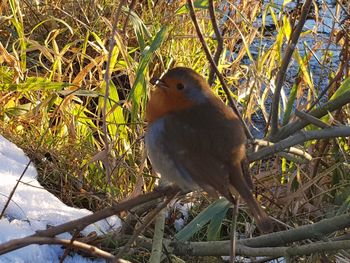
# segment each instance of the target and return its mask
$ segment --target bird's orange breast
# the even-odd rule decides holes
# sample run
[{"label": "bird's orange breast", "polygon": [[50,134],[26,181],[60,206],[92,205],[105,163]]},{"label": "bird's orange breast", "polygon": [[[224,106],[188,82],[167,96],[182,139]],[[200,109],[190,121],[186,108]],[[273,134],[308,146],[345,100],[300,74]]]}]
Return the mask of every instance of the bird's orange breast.
[{"label": "bird's orange breast", "polygon": [[149,125],[158,119],[164,116],[169,113],[183,110],[192,107],[196,103],[189,99],[180,92],[176,91],[178,90],[163,88],[157,88],[150,93],[150,99],[147,104],[146,113],[146,120],[148,121]]}]

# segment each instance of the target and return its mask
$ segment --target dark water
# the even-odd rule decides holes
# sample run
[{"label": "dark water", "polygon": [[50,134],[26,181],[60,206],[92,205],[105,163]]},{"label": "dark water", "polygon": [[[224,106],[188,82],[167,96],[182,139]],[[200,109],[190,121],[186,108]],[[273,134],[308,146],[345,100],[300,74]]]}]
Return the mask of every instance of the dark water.
[{"label": "dark water", "polygon": [[[308,18],[303,28],[303,33],[309,30],[313,32],[300,37],[297,45],[297,49],[301,57],[307,54],[309,54],[311,49],[313,53],[309,61],[308,70],[310,72],[315,91],[318,93],[328,86],[329,76],[338,69],[340,62],[340,51],[341,47],[337,44],[334,44],[334,35],[331,41],[331,36],[332,28],[338,31],[342,28],[345,19],[347,15],[345,11],[341,9],[340,14],[337,19],[335,1],[324,1],[317,1],[318,15],[318,20],[315,15],[316,11],[314,4],[311,7]],[[260,49],[268,50],[274,44],[277,31],[269,11],[265,21],[264,37],[261,43],[258,37],[250,46],[250,51],[255,60],[258,56]],[[290,91],[300,69],[298,64],[292,57],[285,77],[285,81],[281,93],[282,109],[279,116],[282,117],[289,97]],[[266,128],[266,121],[261,111],[257,111],[252,118],[251,131],[254,137],[259,138],[264,137],[264,132]],[[270,89],[268,99],[263,102],[268,113],[270,109],[274,79],[265,79],[265,86],[260,87],[261,95],[265,89]],[[287,13],[291,14],[302,7],[294,1],[283,6],[283,13]],[[282,7],[283,1],[274,1],[274,9],[277,19]],[[259,28],[263,26],[262,17],[253,25]],[[243,61],[248,67],[253,62],[247,57]],[[328,61],[322,65],[326,54],[328,54]],[[273,2],[265,1],[264,8],[267,8],[268,4]],[[304,91],[306,102],[308,87]],[[238,55],[232,52],[232,60]],[[286,42],[282,48],[284,53]],[[324,100],[328,97],[324,95]],[[243,97],[248,94],[242,94]],[[277,75],[277,68],[275,73]]]}]

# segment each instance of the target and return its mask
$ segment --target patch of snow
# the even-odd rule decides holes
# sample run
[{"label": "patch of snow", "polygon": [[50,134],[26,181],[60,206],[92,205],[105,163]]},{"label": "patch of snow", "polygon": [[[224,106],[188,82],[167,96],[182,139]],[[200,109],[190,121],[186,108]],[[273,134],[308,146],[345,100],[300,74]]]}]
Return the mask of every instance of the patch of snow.
[{"label": "patch of snow", "polygon": [[[42,230],[47,229],[47,226],[54,226],[92,214],[89,210],[70,207],[61,202],[58,198],[43,188],[37,180],[37,171],[31,162],[5,212],[5,216],[0,221],[0,243],[34,234],[36,230]],[[13,188],[30,160],[21,149],[0,135],[0,209],[2,210]],[[64,252],[60,245],[32,245],[8,253],[0,256],[0,262],[13,262],[24,263],[35,262],[39,263],[50,262],[59,262],[59,258]],[[81,233],[85,235],[94,231],[98,233],[106,232],[112,229],[117,229],[122,225],[120,220],[117,216],[113,216],[86,227]],[[79,255],[66,258],[64,262],[105,262],[100,260],[90,260]],[[72,235],[65,233],[58,236],[62,238],[70,239]]]}]

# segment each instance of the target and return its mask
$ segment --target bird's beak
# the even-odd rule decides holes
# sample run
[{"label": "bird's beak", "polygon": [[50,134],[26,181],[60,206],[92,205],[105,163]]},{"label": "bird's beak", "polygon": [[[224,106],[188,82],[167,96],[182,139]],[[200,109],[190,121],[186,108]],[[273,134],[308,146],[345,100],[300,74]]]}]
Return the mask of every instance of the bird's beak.
[{"label": "bird's beak", "polygon": [[151,78],[150,82],[151,84],[161,88],[167,88],[167,86],[164,81],[163,81],[160,79],[154,77],[152,78]]}]

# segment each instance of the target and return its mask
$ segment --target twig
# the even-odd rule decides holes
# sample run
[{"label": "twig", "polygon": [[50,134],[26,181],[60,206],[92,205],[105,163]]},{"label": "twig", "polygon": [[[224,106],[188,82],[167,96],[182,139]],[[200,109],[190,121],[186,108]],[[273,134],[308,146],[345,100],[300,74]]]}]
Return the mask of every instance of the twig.
[{"label": "twig", "polygon": [[281,67],[277,75],[275,89],[272,101],[271,111],[270,116],[271,114],[271,136],[275,135],[278,131],[278,123],[279,109],[280,95],[283,84],[285,77],[286,72],[290,61],[303,27],[305,23],[312,1],[313,0],[306,0],[302,7],[301,14],[299,21],[296,27],[293,31],[290,41],[287,47],[283,58]]},{"label": "twig", "polygon": [[[308,114],[314,116],[312,117],[320,118],[331,112],[341,108],[342,107],[346,104],[350,103],[350,91],[346,91],[340,96],[329,101],[322,106],[308,113]],[[293,122],[286,125],[282,128],[275,135],[270,137],[271,142],[275,142],[286,138],[292,134],[294,134],[305,127],[310,124],[308,121],[304,120],[297,120]]]},{"label": "twig", "polygon": [[[340,68],[334,77],[335,78],[332,78],[327,86],[327,87],[324,88],[318,96],[315,101],[313,101],[309,108],[308,107],[307,112],[310,112],[320,101],[325,94],[327,94],[327,93],[332,86],[340,80],[343,74],[343,70],[345,66],[345,64],[349,61],[346,61],[346,63],[343,61],[341,61]],[[321,73],[322,75],[322,72]]]},{"label": "twig", "polygon": [[[208,2],[209,6],[209,13],[211,21],[214,31],[216,40],[217,40],[217,47],[216,51],[214,55],[214,61],[217,66],[223,49],[223,38],[217,24],[213,2],[213,0],[209,0]],[[209,73],[208,82],[210,86],[212,85],[215,79],[215,69],[212,68],[214,67],[211,67]]]},{"label": "twig", "polygon": [[104,101],[102,111],[102,128],[103,132],[104,150],[104,157],[102,161],[105,167],[106,171],[107,182],[109,183],[111,178],[111,169],[108,156],[109,150],[109,144],[107,124],[107,102],[109,99],[109,91],[110,71],[110,67],[113,50],[116,44],[114,36],[116,35],[117,31],[117,26],[120,14],[121,14],[122,7],[125,3],[125,0],[121,0],[117,9],[115,16],[115,20],[113,24],[111,38],[110,36],[109,45],[108,58],[107,60],[105,74],[104,73],[105,88]]},{"label": "twig", "polygon": [[[68,256],[72,249],[71,250],[71,246],[67,246],[67,247],[64,252],[62,256],[60,258],[60,263],[63,263],[67,256]],[[81,232],[76,230],[73,234],[71,239],[70,240],[70,241],[72,244],[74,240],[75,241],[80,233]],[[85,241],[84,243],[86,243]]]},{"label": "twig", "polygon": [[304,255],[308,255],[320,252],[332,251],[336,251],[344,249],[349,249],[350,247],[350,240],[345,240],[347,241],[338,241],[320,242],[299,246],[293,246],[286,248],[285,254],[287,254],[291,256]]},{"label": "twig", "polygon": [[303,143],[307,141],[318,139],[322,139],[338,137],[350,137],[350,127],[346,126],[341,127],[333,127],[320,130],[305,131],[301,131],[298,133],[277,143],[272,146],[264,148],[254,153],[248,154],[248,160],[251,162],[261,159],[274,154],[281,151],[284,151],[290,147]]},{"label": "twig", "polygon": [[132,0],[132,1],[129,6],[129,11],[128,9],[127,17],[125,19],[123,28],[122,32],[125,33],[126,33],[126,29],[129,19],[131,13],[135,6],[136,2],[136,0]]},{"label": "twig", "polygon": [[118,258],[122,256],[123,254],[127,253],[131,246],[135,241],[140,234],[150,225],[162,209],[164,209],[175,196],[181,192],[177,191],[167,195],[167,200],[165,200],[162,204],[157,207],[151,212],[148,214],[144,220],[144,222],[139,228],[135,230],[132,236],[128,241],[126,245],[119,251],[117,256]]},{"label": "twig", "polygon": [[93,256],[106,259],[114,259],[114,256],[111,254],[94,246],[75,240],[74,241],[50,237],[29,236],[27,237],[18,239],[14,239],[1,245],[1,250],[9,252],[15,249],[12,248],[16,247],[18,248],[28,246],[33,244],[37,244],[41,245],[46,244],[52,244],[63,245],[72,249],[76,249],[87,253]]},{"label": "twig", "polygon": [[[170,196],[179,191],[180,190],[176,188],[168,187],[158,191],[154,191],[119,203],[115,204],[111,207],[106,208],[95,213],[91,215],[62,224],[45,230],[40,230],[36,231],[36,234],[26,237],[53,237],[59,234],[73,230],[82,230],[87,226],[93,223],[111,216],[123,211],[128,210],[136,206],[153,200],[165,196],[170,195]],[[0,244],[0,255],[23,247],[29,244],[16,244],[10,247],[8,245],[11,241]]]},{"label": "twig", "polygon": [[33,161],[29,160],[26,166],[22,172],[22,173],[19,177],[15,185],[12,189],[3,208],[0,215],[0,220],[3,217],[6,210],[10,202],[11,201],[14,194],[18,187],[18,186],[22,179],[29,167],[32,162]]},{"label": "twig", "polygon": [[215,73],[219,79],[223,89],[226,95],[228,102],[230,106],[234,111],[237,115],[241,121],[244,127],[246,135],[248,139],[252,139],[253,137],[250,132],[240,113],[237,108],[236,104],[232,97],[228,88],[222,75],[219,71],[215,63],[207,46],[196,17],[192,0],[187,0],[190,16],[192,20],[196,30],[199,39],[202,45],[204,51],[206,55],[206,57]]},{"label": "twig", "polygon": [[[329,219],[325,219],[313,224],[302,226],[295,229],[277,232],[264,235],[257,237],[237,241],[237,254],[267,256],[274,256],[273,251],[280,249],[282,249],[280,256],[284,254],[290,247],[274,247],[277,246],[281,246],[290,243],[310,239],[320,239],[327,235],[336,231],[344,229],[350,226],[350,213],[338,216]],[[192,251],[191,255],[201,256],[212,255],[228,255],[230,247],[230,241],[215,241],[213,242],[193,242],[189,243],[173,242],[170,244],[174,249],[173,253],[177,255],[182,255],[186,250],[187,256]],[[334,247],[330,247],[330,250],[336,250],[350,247],[350,241],[347,240],[348,243],[337,243]],[[297,253],[307,253],[307,250],[301,251],[310,245],[301,246],[302,249]],[[324,249],[324,243],[316,243],[320,249]],[[311,246],[308,251],[312,251],[316,246]],[[263,248],[266,250],[255,250],[252,248]],[[290,255],[294,255],[291,251]]]}]

